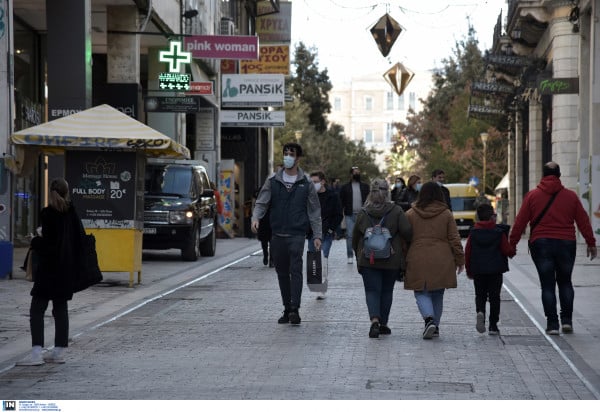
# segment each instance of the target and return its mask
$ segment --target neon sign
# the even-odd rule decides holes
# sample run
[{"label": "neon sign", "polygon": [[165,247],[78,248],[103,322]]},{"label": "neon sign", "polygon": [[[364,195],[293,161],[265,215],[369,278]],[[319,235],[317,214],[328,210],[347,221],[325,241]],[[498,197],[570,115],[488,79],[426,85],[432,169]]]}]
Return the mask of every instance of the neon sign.
[{"label": "neon sign", "polygon": [[169,73],[175,73],[180,72],[181,67],[180,67],[182,63],[191,63],[191,53],[183,51],[181,42],[177,41],[171,41],[169,51],[159,51],[159,62],[169,63]]}]

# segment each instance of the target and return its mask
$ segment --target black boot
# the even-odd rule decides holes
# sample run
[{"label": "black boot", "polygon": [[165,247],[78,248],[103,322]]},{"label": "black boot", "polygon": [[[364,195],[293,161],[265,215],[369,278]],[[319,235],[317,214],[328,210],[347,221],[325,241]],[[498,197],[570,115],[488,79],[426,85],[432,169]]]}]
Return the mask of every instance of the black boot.
[{"label": "black boot", "polygon": [[283,315],[278,319],[278,323],[281,324],[285,324],[290,322],[289,316],[290,312],[289,308],[287,308],[283,311]]},{"label": "black boot", "polygon": [[289,322],[294,325],[297,325],[301,323],[301,319],[299,315],[298,308],[290,308],[289,315]]}]

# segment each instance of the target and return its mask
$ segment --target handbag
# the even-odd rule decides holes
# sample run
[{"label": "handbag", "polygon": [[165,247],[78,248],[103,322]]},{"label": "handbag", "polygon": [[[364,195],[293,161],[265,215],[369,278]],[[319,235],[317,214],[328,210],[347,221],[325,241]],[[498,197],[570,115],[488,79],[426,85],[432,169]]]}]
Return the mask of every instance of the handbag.
[{"label": "handbag", "polygon": [[26,261],[25,266],[26,272],[25,276],[25,280],[32,282],[34,282],[35,278],[35,274],[37,271],[39,262],[38,261],[38,257],[36,252],[30,247],[28,250],[25,261]]},{"label": "handbag", "polygon": [[93,234],[84,234],[81,239],[82,243],[82,251],[79,269],[72,288],[72,292],[75,293],[86,289],[93,285],[100,283],[103,279],[102,273],[99,267],[96,249],[96,242]]},{"label": "handbag", "polygon": [[307,250],[307,273],[307,284],[321,284],[323,280],[322,277],[322,268],[321,251],[312,252]]}]

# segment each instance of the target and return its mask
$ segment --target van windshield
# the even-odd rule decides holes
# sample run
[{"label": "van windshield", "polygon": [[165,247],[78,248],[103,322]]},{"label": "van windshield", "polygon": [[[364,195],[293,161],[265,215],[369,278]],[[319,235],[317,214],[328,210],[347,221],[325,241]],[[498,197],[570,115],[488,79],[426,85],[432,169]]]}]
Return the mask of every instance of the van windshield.
[{"label": "van windshield", "polygon": [[452,197],[451,200],[452,211],[471,211],[475,210],[475,205],[474,205],[476,198],[472,197]]},{"label": "van windshield", "polygon": [[146,194],[153,194],[174,195],[184,197],[189,197],[191,189],[190,186],[192,182],[192,170],[188,167],[167,166],[159,165],[147,165],[145,172],[145,180],[144,189]]}]

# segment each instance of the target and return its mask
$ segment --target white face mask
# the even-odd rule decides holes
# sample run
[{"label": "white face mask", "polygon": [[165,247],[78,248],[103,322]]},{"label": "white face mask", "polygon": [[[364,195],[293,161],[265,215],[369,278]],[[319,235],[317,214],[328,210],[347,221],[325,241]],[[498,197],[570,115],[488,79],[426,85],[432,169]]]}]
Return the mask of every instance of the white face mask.
[{"label": "white face mask", "polygon": [[440,181],[435,182],[439,185],[438,186],[442,187],[443,185],[444,184]]},{"label": "white face mask", "polygon": [[293,167],[295,162],[295,157],[286,155],[283,158],[283,166],[287,169],[289,169]]},{"label": "white face mask", "polygon": [[315,190],[318,192],[318,190],[319,192],[322,186],[321,182],[316,182],[318,183],[314,183]]}]

